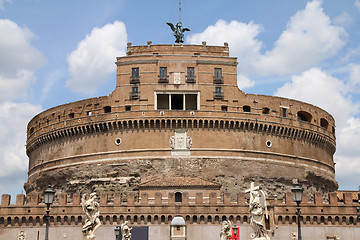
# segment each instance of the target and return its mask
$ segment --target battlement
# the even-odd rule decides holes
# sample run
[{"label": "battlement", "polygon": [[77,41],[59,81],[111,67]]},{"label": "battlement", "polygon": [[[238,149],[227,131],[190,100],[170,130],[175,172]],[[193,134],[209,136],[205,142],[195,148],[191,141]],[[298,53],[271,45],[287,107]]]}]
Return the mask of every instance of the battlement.
[{"label": "battlement", "polygon": [[197,56],[201,55],[212,56],[222,56],[229,57],[229,50],[228,43],[224,42],[224,46],[210,46],[203,42],[202,45],[194,45],[172,44],[153,44],[150,40],[147,45],[137,46],[133,46],[130,41],[127,45],[127,56],[136,55],[144,55],[148,54],[155,55],[167,54],[178,55],[193,55]]},{"label": "battlement", "polygon": [[[143,193],[138,198],[134,192],[128,193],[126,198],[119,192],[112,194],[102,193],[98,196],[100,205],[104,207],[107,206],[148,206],[156,205],[171,206],[175,204],[178,206],[181,205],[198,205],[202,206],[211,205],[219,205],[229,206],[233,205],[240,206],[244,206],[248,204],[248,197],[243,193],[238,193],[236,201],[232,201],[230,193],[225,193],[219,196],[214,192],[212,192],[207,196],[200,192],[196,193],[196,197],[189,197],[188,192],[182,192],[182,202],[175,202],[175,193],[170,193],[166,196],[164,196],[159,192],[155,194],[155,198],[150,198],[147,193]],[[360,199],[360,192],[356,191],[346,191],[344,192],[334,192],[324,195],[321,193],[317,193],[311,196],[303,192],[303,200],[301,204],[303,206],[357,206]],[[7,194],[2,194],[0,207],[35,206],[42,205],[42,194],[32,193],[28,195],[22,194],[17,194],[15,204],[11,204],[11,195]],[[64,206],[80,206],[81,198],[81,193],[72,194],[61,193],[56,195],[55,200],[55,205]],[[296,205],[291,192],[285,194],[285,198],[268,197],[267,200],[272,206],[289,206]]]},{"label": "battlement", "polygon": [[[144,193],[137,199],[134,193],[128,193],[127,198],[123,199],[121,193],[111,195],[103,193],[99,194],[100,211],[103,224],[117,224],[127,220],[134,224],[169,224],[174,216],[183,216],[188,224],[196,223],[219,224],[224,220],[230,220],[239,224],[249,224],[250,218],[248,211],[248,197],[243,193],[238,193],[236,201],[232,201],[229,192],[219,196],[213,192],[206,196],[198,192],[194,198],[190,198],[188,192],[183,192],[181,202],[175,202],[174,193],[169,193],[166,197],[157,192],[154,198],[150,198]],[[355,225],[359,225],[356,208],[359,204],[359,192],[334,192],[327,195],[326,201],[321,193],[310,197],[304,194],[301,206],[303,224]],[[33,226],[44,224],[43,217],[46,206],[41,201],[41,196],[37,194],[31,194],[27,196],[21,194],[17,195],[15,204],[11,204],[11,195],[3,194],[1,198],[0,213],[0,227]],[[56,202],[51,207],[51,225],[75,225],[84,223],[83,211],[81,207],[81,194],[74,194],[70,196],[62,193],[56,195]],[[295,223],[296,204],[292,201],[292,193],[287,193],[283,199],[279,199],[271,197],[267,198],[271,224],[290,224]]]}]

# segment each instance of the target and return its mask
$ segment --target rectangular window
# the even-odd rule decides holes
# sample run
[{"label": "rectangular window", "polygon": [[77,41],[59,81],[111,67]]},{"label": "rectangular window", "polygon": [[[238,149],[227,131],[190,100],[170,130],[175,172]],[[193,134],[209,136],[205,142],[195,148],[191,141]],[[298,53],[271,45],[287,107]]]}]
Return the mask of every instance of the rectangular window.
[{"label": "rectangular window", "polygon": [[140,96],[138,87],[132,87],[132,90],[130,94],[130,98],[133,99],[139,99],[139,95]]},{"label": "rectangular window", "polygon": [[221,84],[223,83],[222,70],[221,68],[214,68],[214,84]]},{"label": "rectangular window", "polygon": [[228,106],[221,106],[221,110],[224,111],[228,111]]},{"label": "rectangular window", "polygon": [[197,95],[195,94],[186,94],[185,97],[185,110],[197,110]]},{"label": "rectangular window", "polygon": [[287,115],[287,109],[286,108],[282,108],[282,117],[286,117]]},{"label": "rectangular window", "polygon": [[194,67],[188,67],[187,70],[187,82],[190,83],[194,83],[195,81],[195,76]]},{"label": "rectangular window", "polygon": [[160,67],[159,83],[168,83],[167,68],[168,67]]},{"label": "rectangular window", "polygon": [[198,94],[190,93],[159,93],[161,94],[156,94],[156,109],[159,110],[198,110]]},{"label": "rectangular window", "polygon": [[104,109],[104,113],[111,113],[111,106],[106,106],[102,109]]},{"label": "rectangular window", "polygon": [[181,94],[172,94],[171,97],[171,109],[174,110],[183,110],[183,95]]},{"label": "rectangular window", "polygon": [[132,77],[134,78],[138,78],[139,76],[139,68],[132,68]]},{"label": "rectangular window", "polygon": [[132,93],[138,93],[139,91],[138,92],[138,87],[132,87]]},{"label": "rectangular window", "polygon": [[161,79],[166,78],[167,78],[167,67],[160,67],[160,78],[163,78]]},{"label": "rectangular window", "polygon": [[157,97],[157,109],[160,110],[168,110],[169,108],[169,95],[167,94],[158,94]]},{"label": "rectangular window", "polygon": [[221,78],[222,76],[222,69],[220,68],[215,68],[214,70],[214,74],[215,78]]},{"label": "rectangular window", "polygon": [[220,87],[215,87],[214,98],[215,99],[223,99],[224,97],[224,93],[222,92],[222,88]]},{"label": "rectangular window", "polygon": [[132,68],[132,71],[130,81],[131,84],[136,84],[140,82],[139,79],[139,68]]}]

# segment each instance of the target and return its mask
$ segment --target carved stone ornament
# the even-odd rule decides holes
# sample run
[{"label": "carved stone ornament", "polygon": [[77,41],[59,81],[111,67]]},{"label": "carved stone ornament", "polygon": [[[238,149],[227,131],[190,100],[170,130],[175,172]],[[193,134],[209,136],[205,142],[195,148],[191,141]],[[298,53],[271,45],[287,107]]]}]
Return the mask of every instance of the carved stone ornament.
[{"label": "carved stone ornament", "polygon": [[99,218],[100,213],[99,208],[100,208],[99,203],[95,201],[96,197],[96,193],[91,193],[88,200],[86,200],[86,194],[83,194],[81,202],[81,204],[86,216],[85,219],[85,223],[82,228],[83,235],[83,239],[92,240],[96,239],[95,238],[94,232],[101,226],[101,222]]},{"label": "carved stone ornament", "polygon": [[174,75],[174,84],[181,84],[181,73],[179,72],[175,72]]},{"label": "carved stone ornament", "polygon": [[175,130],[175,135],[170,137],[169,141],[170,143],[171,148],[177,150],[183,150],[190,149],[192,145],[192,141],[191,137],[187,136],[187,135],[186,131],[182,130]]},{"label": "carved stone ornament", "polygon": [[265,218],[266,218],[270,217],[268,215],[266,201],[265,192],[262,191],[259,187],[260,186],[255,186],[254,182],[251,182],[250,189],[246,190],[245,193],[250,193],[250,196],[249,211],[251,215],[251,219],[250,221],[254,232],[251,236],[252,239],[257,240],[270,240],[270,238],[267,233],[266,231],[265,224]]}]

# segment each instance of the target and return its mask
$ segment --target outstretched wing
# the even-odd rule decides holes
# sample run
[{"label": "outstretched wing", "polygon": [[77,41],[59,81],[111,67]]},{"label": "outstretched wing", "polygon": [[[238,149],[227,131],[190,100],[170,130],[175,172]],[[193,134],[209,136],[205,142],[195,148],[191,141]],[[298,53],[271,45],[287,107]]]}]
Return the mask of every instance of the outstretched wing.
[{"label": "outstretched wing", "polygon": [[260,203],[263,208],[264,208],[265,212],[265,215],[267,219],[268,217],[268,213],[266,201],[266,196],[264,191],[260,190]]},{"label": "outstretched wing", "polygon": [[175,32],[175,28],[173,24],[168,22],[165,24],[169,25],[173,32],[174,30]]},{"label": "outstretched wing", "polygon": [[189,31],[191,30],[188,28],[184,28],[183,27],[182,32]]}]

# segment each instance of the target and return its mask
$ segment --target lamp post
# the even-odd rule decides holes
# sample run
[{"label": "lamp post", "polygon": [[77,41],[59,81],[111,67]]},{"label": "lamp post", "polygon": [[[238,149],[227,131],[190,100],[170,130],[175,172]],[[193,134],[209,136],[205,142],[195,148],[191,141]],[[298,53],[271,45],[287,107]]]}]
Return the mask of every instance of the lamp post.
[{"label": "lamp post", "polygon": [[116,238],[114,239],[117,240],[121,240],[121,228],[118,226],[116,226],[114,230]]},{"label": "lamp post", "polygon": [[238,228],[235,224],[232,228],[234,235],[234,240],[238,239],[237,238]]},{"label": "lamp post", "polygon": [[44,201],[47,207],[46,214],[44,216],[46,219],[46,227],[45,236],[45,240],[48,240],[48,235],[49,223],[49,219],[50,215],[49,214],[50,210],[49,209],[51,204],[53,203],[55,192],[51,187],[50,184],[47,189],[43,192],[44,196]]},{"label": "lamp post", "polygon": [[300,203],[302,200],[303,189],[297,184],[291,191],[293,192],[294,202],[298,203],[297,204],[297,210],[296,215],[297,213],[298,227],[298,240],[302,240],[301,232],[301,228],[300,215],[301,214],[300,207]]}]

